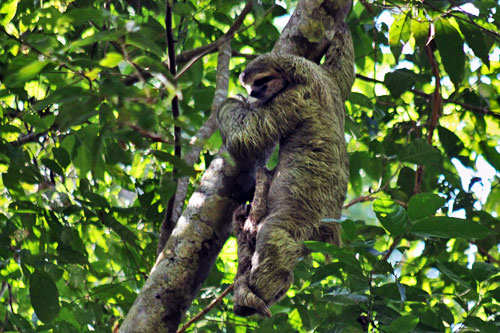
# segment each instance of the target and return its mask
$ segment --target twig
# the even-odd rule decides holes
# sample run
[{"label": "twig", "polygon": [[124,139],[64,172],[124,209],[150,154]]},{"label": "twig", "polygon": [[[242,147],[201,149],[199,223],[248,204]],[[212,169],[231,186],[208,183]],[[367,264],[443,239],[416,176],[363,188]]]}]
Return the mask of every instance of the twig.
[{"label": "twig", "polygon": [[170,144],[171,142],[165,138],[158,134],[151,132],[148,131],[144,129],[138,125],[127,122],[125,124],[132,129],[136,131],[142,136],[146,138],[150,139],[155,142],[161,142]]},{"label": "twig", "polygon": [[[19,44],[28,46],[30,50],[32,50],[38,54],[46,58],[47,59],[51,59],[51,57],[38,49],[25,40],[12,35],[7,32],[4,28],[0,26],[0,32],[2,32],[9,38],[14,40],[19,43]],[[74,70],[68,65],[67,64],[58,62],[57,65],[60,67],[65,68],[70,71],[70,72],[75,73],[82,77],[83,79],[88,80],[88,79],[82,71]]]},{"label": "twig", "polygon": [[500,266],[500,260],[499,260],[494,257],[486,250],[482,247],[476,242],[475,241],[470,243],[473,244],[478,247],[478,252],[487,257],[490,262],[493,262]]},{"label": "twig", "polygon": [[216,304],[220,303],[223,298],[231,291],[232,291],[234,285],[232,284],[226,288],[221,294],[200,312],[192,318],[177,331],[177,333],[181,333],[186,331],[185,330],[195,322],[198,320],[212,309]]},{"label": "twig", "polygon": [[382,261],[386,261],[390,256],[395,249],[402,237],[401,235],[398,235],[394,240],[385,254],[381,260]]},{"label": "twig", "polygon": [[[432,95],[432,112],[428,123],[427,142],[432,145],[432,140],[433,134],[438,122],[440,116],[442,112],[442,102],[439,67],[437,63],[432,49],[429,44],[425,46],[425,51],[430,63],[433,75],[435,79],[435,87],[434,91]],[[424,165],[418,165],[415,176],[414,194],[417,194],[421,192],[421,185],[423,178],[424,169]]]},{"label": "twig", "polygon": [[20,137],[16,140],[9,143],[13,146],[18,146],[22,145],[26,143],[33,142],[37,142],[40,137],[47,135],[48,131],[44,131],[46,132],[36,133],[31,133],[24,135]]},{"label": "twig", "polygon": [[440,116],[442,112],[442,102],[440,78],[439,68],[430,45],[426,45],[425,50],[430,62],[432,70],[433,75],[435,78],[435,88],[434,92],[432,96],[432,113],[429,124],[427,136],[427,140],[429,144],[432,144],[433,133],[437,125]]},{"label": "twig", "polygon": [[247,14],[252,10],[253,6],[253,1],[249,0],[241,12],[230,27],[228,31],[219,39],[210,44],[204,45],[195,49],[189,50],[177,55],[176,60],[177,62],[182,63],[186,62],[200,55],[205,55],[211,52],[216,50],[222,44],[228,40],[232,39],[234,35],[241,26]]},{"label": "twig", "polygon": [[8,287],[8,284],[5,280],[4,282],[3,280],[2,285],[0,289],[0,299],[1,299],[6,291],[7,291]]},{"label": "twig", "polygon": [[[469,23],[475,26],[479,29],[483,31],[485,33],[489,35],[498,42],[499,40],[500,42],[500,34],[497,32],[488,29],[483,27],[470,18],[470,14],[466,13],[467,19],[465,19],[461,16],[455,14],[450,10],[445,12],[436,7],[428,1],[423,1],[424,5],[425,5],[438,12],[446,16],[446,15],[454,17],[455,19]],[[461,13],[464,13],[463,9]]]},{"label": "twig", "polygon": [[362,202],[370,201],[374,201],[376,198],[372,197],[374,196],[372,195],[376,193],[370,193],[370,194],[362,196],[360,196],[352,200],[347,204],[346,203],[343,207],[343,209],[347,209],[356,204]]}]

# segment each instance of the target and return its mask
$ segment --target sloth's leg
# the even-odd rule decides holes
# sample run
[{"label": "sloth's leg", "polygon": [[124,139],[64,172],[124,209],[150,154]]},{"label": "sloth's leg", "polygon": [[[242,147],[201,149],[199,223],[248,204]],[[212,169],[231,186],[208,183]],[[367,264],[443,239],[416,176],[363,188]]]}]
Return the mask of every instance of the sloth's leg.
[{"label": "sloth's leg", "polygon": [[257,226],[266,213],[267,207],[267,196],[273,173],[265,168],[258,168],[256,176],[256,188],[250,211],[246,217],[246,209],[243,211],[241,207],[235,211],[233,218],[234,229],[238,242],[238,268],[234,283],[234,311],[237,315],[244,316],[248,316],[257,313],[270,317],[271,314],[264,301],[253,293],[248,284],[251,267],[251,259],[255,250]]},{"label": "sloth's leg", "polygon": [[[290,229],[297,225],[297,217],[293,218],[284,214],[276,212],[266,217],[259,226],[257,234],[256,249],[252,259],[252,267],[249,280],[249,285],[256,295],[266,302],[268,306],[276,302],[283,297],[293,282],[293,270],[297,263],[299,258],[305,254],[305,250],[301,240],[310,239],[313,230],[312,226],[303,225],[300,231],[300,235]],[[300,239],[294,238],[300,236]]]},{"label": "sloth's leg", "polygon": [[251,269],[251,260],[255,250],[256,232],[256,223],[251,216],[247,216],[248,208],[244,205],[236,209],[233,218],[233,222],[234,232],[237,238],[238,244],[238,266],[236,276],[234,282],[234,311],[237,315],[244,316],[248,316],[257,313],[268,317],[272,316],[264,301],[254,294],[248,285],[248,281]]}]

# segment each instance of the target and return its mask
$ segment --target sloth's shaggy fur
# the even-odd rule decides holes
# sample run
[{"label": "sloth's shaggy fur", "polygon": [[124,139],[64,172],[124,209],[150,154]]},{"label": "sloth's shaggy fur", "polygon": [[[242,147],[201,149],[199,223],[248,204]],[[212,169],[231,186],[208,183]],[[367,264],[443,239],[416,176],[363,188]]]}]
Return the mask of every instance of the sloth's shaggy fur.
[{"label": "sloth's shaggy fur", "polygon": [[346,192],[348,180],[348,160],[344,136],[344,113],[345,87],[337,86],[337,80],[347,80],[352,85],[354,74],[352,67],[344,73],[334,75],[326,69],[302,57],[270,53],[258,57],[247,66],[242,76],[243,83],[252,83],[255,76],[262,78],[262,73],[270,73],[281,80],[282,88],[263,102],[256,105],[234,98],[227,99],[218,111],[217,120],[224,143],[235,160],[266,160],[269,151],[278,141],[280,145],[279,162],[271,176],[270,186],[253,196],[260,201],[258,208],[262,213],[250,221],[246,220],[245,212],[241,209],[235,213],[235,230],[239,243],[239,266],[235,284],[235,312],[242,315],[249,315],[257,312],[264,315],[270,315],[268,306],[278,301],[286,292],[293,281],[293,270],[304,251],[303,240],[319,240],[336,244],[340,243],[338,224],[320,221],[325,218],[339,218]]}]

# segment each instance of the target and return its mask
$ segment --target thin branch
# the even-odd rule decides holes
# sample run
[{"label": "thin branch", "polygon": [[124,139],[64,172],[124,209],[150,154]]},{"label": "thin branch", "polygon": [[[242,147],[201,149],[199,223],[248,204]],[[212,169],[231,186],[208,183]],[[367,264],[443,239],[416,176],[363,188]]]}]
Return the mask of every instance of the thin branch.
[{"label": "thin branch", "polygon": [[[378,189],[372,192],[367,195],[360,196],[352,200],[347,204],[343,205],[343,209],[347,209],[356,204],[362,202],[370,201],[374,201],[376,198],[372,197],[376,194],[380,192],[385,190],[390,184],[391,180],[397,175],[400,169],[400,165],[399,165],[396,171],[389,179],[385,184],[381,184]],[[396,202],[404,207],[405,207],[406,203],[400,201],[394,200]]]},{"label": "thin branch", "polygon": [[395,249],[397,245],[398,245],[402,237],[401,235],[398,235],[394,240],[387,251],[386,252],[384,256],[381,260],[382,261],[386,261],[390,256]]},{"label": "thin branch", "polygon": [[226,288],[222,293],[200,312],[183,325],[177,332],[177,333],[181,333],[185,332],[187,328],[189,328],[192,324],[198,320],[211,310],[216,305],[221,302],[224,297],[233,289],[234,285],[232,284]]},{"label": "thin branch", "polygon": [[[5,27],[0,26],[0,32],[2,32],[9,38],[14,40],[19,43],[19,44],[28,46],[30,50],[32,50],[38,54],[46,58],[47,59],[51,59],[51,56],[48,55],[44,53],[23,39],[21,39],[8,33],[4,28]],[[68,65],[67,64],[58,62],[57,65],[60,67],[65,68],[71,72],[77,74],[86,80],[89,80],[82,71],[74,70]]]},{"label": "thin branch", "polygon": [[478,250],[479,253],[487,257],[490,262],[494,262],[495,263],[500,267],[500,260],[494,257],[486,250],[482,247],[476,242],[471,242],[471,244],[473,244],[477,246]]},{"label": "thin branch", "polygon": [[112,43],[123,56],[127,63],[133,68],[136,75],[144,86],[146,95],[149,104],[150,102],[151,104],[149,89],[147,89],[146,82],[141,69],[138,65],[133,62],[128,53],[124,44],[118,45],[116,47],[115,43]]},{"label": "thin branch", "polygon": [[33,142],[38,142],[39,138],[43,136],[47,135],[48,131],[44,131],[46,132],[36,133],[30,133],[22,136],[17,139],[17,140],[10,142],[11,145],[16,147],[17,146],[24,145],[22,144]]},{"label": "thin branch", "polygon": [[[433,134],[438,122],[439,118],[442,113],[442,102],[440,78],[440,73],[439,68],[432,49],[429,44],[425,46],[425,51],[429,61],[433,75],[435,79],[435,87],[434,91],[432,95],[432,112],[428,123],[427,142],[432,145],[432,140]],[[424,165],[418,165],[415,175],[415,183],[413,193],[417,194],[421,192],[421,185],[423,178],[424,169]]]},{"label": "thin branch", "polygon": [[127,122],[125,122],[125,125],[132,129],[136,131],[142,136],[151,140],[155,142],[160,142],[170,144],[172,142],[158,134],[148,131],[144,129],[138,125]]},{"label": "thin branch", "polygon": [[[176,75],[176,62],[172,24],[172,3],[168,0],[166,0],[166,13],[165,17],[166,37],[170,73],[175,77]],[[175,194],[169,199],[164,218],[161,225],[160,235],[157,248],[157,254],[160,254],[168,239],[173,229],[175,223],[172,217],[174,209],[174,205],[176,198]],[[177,94],[171,102],[174,125],[174,155],[179,158],[181,158],[181,128],[175,124],[180,114],[179,107],[179,100]],[[172,177],[174,180],[177,173],[175,165],[172,169]],[[175,78],[173,84],[176,85],[176,81]]]},{"label": "thin branch", "polygon": [[440,116],[442,112],[442,105],[441,86],[440,82],[441,80],[440,75],[439,68],[430,45],[426,45],[425,50],[430,62],[432,70],[433,75],[435,78],[435,88],[434,92],[432,96],[432,112],[428,128],[427,139],[428,143],[432,145],[432,140],[433,134],[438,122]]},{"label": "thin branch", "polygon": [[375,193],[370,193],[370,194],[362,196],[360,196],[352,200],[348,203],[343,206],[343,209],[347,209],[358,203],[363,202],[369,201],[373,201],[377,198],[373,197],[373,194]]},{"label": "thin branch", "polygon": [[0,289],[0,299],[2,298],[4,294],[8,289],[8,284],[5,280],[4,282],[3,280],[2,285]]},{"label": "thin branch", "polygon": [[444,11],[441,10],[428,1],[423,1],[424,5],[425,5],[436,11],[440,13],[444,16],[451,16],[458,20],[463,21],[475,26],[476,27],[492,37],[492,38],[498,42],[500,42],[500,34],[497,32],[483,27],[473,20],[470,16],[470,14],[466,13],[462,10],[461,10],[467,17],[467,19],[466,19],[459,15],[454,14],[452,10]]},{"label": "thin branch", "polygon": [[238,16],[225,34],[219,39],[210,44],[204,45],[195,49],[189,50],[177,55],[176,60],[177,62],[182,63],[186,62],[198,56],[202,55],[202,56],[216,50],[222,44],[228,40],[232,39],[234,35],[241,26],[244,20],[248,13],[252,10],[253,6],[253,1],[249,0],[241,12]]},{"label": "thin branch", "polygon": [[5,27],[0,26],[0,31],[4,33],[7,37],[14,40],[18,42],[19,44],[28,46],[31,49],[40,55],[49,58],[48,56],[41,51],[37,49],[37,48],[33,46],[28,42],[10,34],[3,28]]}]

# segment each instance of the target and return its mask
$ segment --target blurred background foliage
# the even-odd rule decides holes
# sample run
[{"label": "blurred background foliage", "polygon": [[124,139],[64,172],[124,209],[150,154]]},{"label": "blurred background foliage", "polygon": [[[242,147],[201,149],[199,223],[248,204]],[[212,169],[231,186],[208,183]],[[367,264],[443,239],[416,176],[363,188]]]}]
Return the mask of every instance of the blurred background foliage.
[{"label": "blurred background foliage", "polygon": [[[217,53],[209,53],[195,62],[175,81],[169,71],[165,33],[165,2],[149,0],[114,1],[92,0],[3,0],[0,4],[0,280],[0,331],[110,332],[124,318],[155,261],[158,232],[168,201],[175,191],[177,177],[190,176],[190,193],[221,144],[218,132],[208,139],[194,167],[174,155],[174,124],[182,130],[181,151],[190,151],[190,139],[209,117],[215,86]],[[500,322],[500,263],[499,259],[500,167],[500,47],[500,6],[498,1],[403,1],[355,0],[348,21],[355,45],[357,79],[347,105],[346,130],[350,160],[350,185],[342,222],[343,249],[309,241],[312,255],[302,260],[296,270],[294,286],[283,301],[273,307],[272,319],[235,317],[229,295],[189,330],[234,332],[263,331],[378,332],[499,332]],[[225,33],[246,3],[228,0],[182,1],[173,2],[174,51],[178,54],[214,42]],[[230,94],[243,92],[236,79],[251,56],[269,52],[297,2],[263,0],[256,3],[232,41]],[[200,294],[185,316],[189,320],[232,282],[237,264],[235,239],[230,237]],[[180,98],[180,116],[173,119],[171,104],[174,95]]]}]

